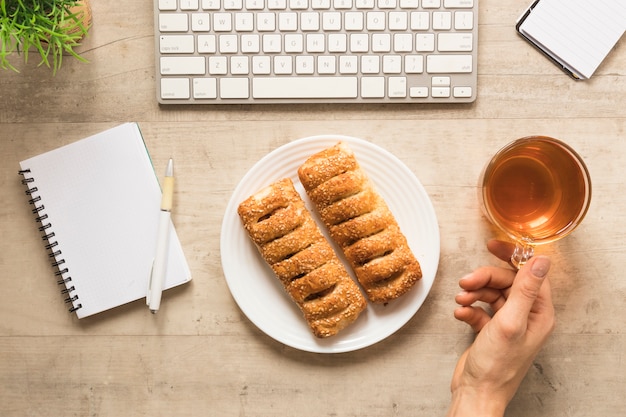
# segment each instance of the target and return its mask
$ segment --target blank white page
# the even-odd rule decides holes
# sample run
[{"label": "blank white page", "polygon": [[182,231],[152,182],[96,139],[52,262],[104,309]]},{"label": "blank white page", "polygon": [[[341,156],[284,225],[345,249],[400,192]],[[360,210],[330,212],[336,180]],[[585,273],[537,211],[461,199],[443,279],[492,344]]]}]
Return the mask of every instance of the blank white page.
[{"label": "blank white page", "polygon": [[[79,319],[144,297],[147,293],[152,264],[156,248],[161,189],[138,126],[134,123],[128,123],[21,162],[21,168],[31,170],[24,176],[33,178],[32,186],[38,188],[33,196],[39,196],[44,207],[41,212],[49,217],[43,222],[52,224],[47,231],[56,235],[49,240],[59,242],[56,248],[62,252],[54,258],[63,262],[58,268],[68,270],[62,277],[72,279],[65,285],[73,289],[68,296],[78,296],[73,306],[83,306],[75,311]],[[190,281],[190,271],[173,225],[172,226],[165,289]]]},{"label": "blank white page", "polygon": [[620,0],[539,0],[519,28],[520,32],[529,38],[548,54],[580,78],[589,79],[626,30],[626,1]]}]

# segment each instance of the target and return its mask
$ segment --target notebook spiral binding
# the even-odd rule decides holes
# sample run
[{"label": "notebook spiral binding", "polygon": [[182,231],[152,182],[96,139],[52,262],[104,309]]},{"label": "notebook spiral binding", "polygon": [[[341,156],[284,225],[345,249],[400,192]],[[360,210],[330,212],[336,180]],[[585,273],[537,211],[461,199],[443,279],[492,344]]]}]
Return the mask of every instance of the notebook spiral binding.
[{"label": "notebook spiral binding", "polygon": [[32,213],[36,216],[35,221],[40,224],[38,229],[41,233],[42,240],[46,241],[45,249],[49,251],[48,255],[51,259],[51,266],[56,269],[55,274],[58,277],[57,284],[65,286],[60,292],[66,296],[65,303],[73,305],[69,309],[70,312],[74,312],[83,307],[78,296],[75,292],[75,288],[72,284],[72,279],[69,275],[69,269],[64,266],[66,260],[61,257],[62,253],[57,240],[55,240],[55,234],[52,228],[52,224],[48,219],[48,215],[45,211],[45,207],[41,200],[41,196],[37,194],[38,188],[34,185],[35,179],[29,175],[31,171],[27,169],[25,170],[20,170],[19,173],[22,177],[21,183],[27,187],[26,195],[30,197],[29,204],[33,206]]}]

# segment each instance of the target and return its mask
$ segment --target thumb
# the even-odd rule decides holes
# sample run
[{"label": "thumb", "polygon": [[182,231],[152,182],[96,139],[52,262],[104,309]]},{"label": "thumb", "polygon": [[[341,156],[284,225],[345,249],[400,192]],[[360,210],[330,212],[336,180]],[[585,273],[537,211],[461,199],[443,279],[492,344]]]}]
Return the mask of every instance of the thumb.
[{"label": "thumb", "polygon": [[533,258],[523,266],[517,274],[512,286],[506,305],[509,310],[509,314],[516,318],[525,325],[529,314],[538,296],[540,289],[547,274],[550,268],[550,259],[544,256],[538,256]]}]

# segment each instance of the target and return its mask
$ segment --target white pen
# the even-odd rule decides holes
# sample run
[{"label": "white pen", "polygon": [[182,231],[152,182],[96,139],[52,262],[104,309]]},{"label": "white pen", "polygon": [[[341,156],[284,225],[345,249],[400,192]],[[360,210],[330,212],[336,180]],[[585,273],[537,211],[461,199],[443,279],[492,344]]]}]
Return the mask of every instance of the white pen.
[{"label": "white pen", "polygon": [[170,218],[172,205],[174,184],[173,167],[173,160],[170,158],[167,166],[163,185],[158,228],[156,252],[147,295],[146,302],[150,310],[154,314],[159,310],[164,283],[166,270],[169,245]]}]

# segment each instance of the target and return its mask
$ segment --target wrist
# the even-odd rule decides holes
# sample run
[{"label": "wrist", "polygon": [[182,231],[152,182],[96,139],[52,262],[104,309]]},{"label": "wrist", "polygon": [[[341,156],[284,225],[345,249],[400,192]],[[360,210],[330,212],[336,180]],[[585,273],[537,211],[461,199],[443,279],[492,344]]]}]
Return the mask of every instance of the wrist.
[{"label": "wrist", "polygon": [[447,417],[503,417],[508,401],[503,399],[495,392],[466,387],[460,387],[452,392],[452,401],[448,412]]}]

